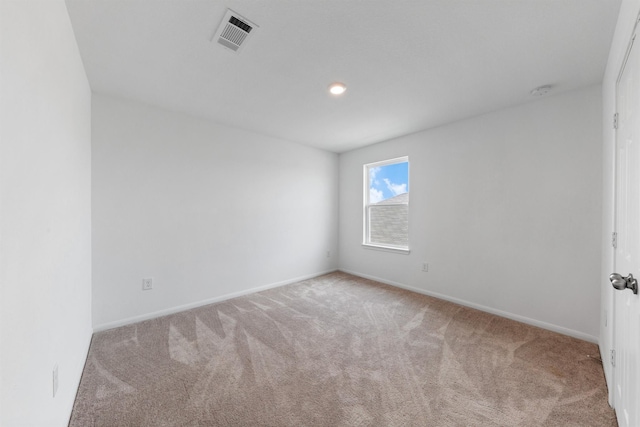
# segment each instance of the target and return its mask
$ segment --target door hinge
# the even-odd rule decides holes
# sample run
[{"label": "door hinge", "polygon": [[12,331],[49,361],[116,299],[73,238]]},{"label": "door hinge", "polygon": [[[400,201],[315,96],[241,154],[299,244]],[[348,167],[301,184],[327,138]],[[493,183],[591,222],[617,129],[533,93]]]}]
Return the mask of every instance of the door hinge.
[{"label": "door hinge", "polygon": [[611,351],[611,364],[614,368],[615,366],[615,351],[613,348]]},{"label": "door hinge", "polygon": [[615,113],[613,117],[613,128],[617,130],[618,128],[618,113]]},{"label": "door hinge", "polygon": [[616,249],[617,249],[617,232],[612,232],[612,238],[611,243],[613,248]]}]

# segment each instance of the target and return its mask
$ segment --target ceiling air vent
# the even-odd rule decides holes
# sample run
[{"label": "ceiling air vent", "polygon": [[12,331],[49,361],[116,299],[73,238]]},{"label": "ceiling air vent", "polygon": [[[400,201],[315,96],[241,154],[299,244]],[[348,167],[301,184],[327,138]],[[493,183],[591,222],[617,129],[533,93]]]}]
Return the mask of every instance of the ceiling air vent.
[{"label": "ceiling air vent", "polygon": [[211,40],[215,40],[221,45],[235,52],[239,52],[246,43],[252,31],[258,26],[236,13],[228,9],[219,27]]}]

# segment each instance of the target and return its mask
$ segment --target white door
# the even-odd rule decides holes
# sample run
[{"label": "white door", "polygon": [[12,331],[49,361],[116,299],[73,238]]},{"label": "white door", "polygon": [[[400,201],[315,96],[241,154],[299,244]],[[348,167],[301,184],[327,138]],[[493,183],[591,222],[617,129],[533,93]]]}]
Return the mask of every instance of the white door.
[{"label": "white door", "polygon": [[[634,46],[635,31],[617,83],[617,100],[618,126],[616,136],[616,197],[615,214],[617,238],[617,247],[615,251],[615,272],[620,275],[612,278],[612,282],[616,288],[633,287],[632,279],[628,278],[629,273],[640,280],[640,46]],[[620,427],[640,427],[640,295],[634,293],[632,289],[614,290],[614,323],[613,328],[615,356],[614,361],[614,405]]]}]

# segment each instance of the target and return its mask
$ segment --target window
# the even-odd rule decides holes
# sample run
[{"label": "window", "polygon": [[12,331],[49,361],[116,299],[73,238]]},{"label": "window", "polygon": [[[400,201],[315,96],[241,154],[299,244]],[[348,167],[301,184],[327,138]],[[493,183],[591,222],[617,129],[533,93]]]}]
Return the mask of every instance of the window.
[{"label": "window", "polygon": [[409,248],[408,229],[409,187],[409,165],[408,156],[364,165],[364,232],[363,245],[372,247],[383,248],[408,252]]}]

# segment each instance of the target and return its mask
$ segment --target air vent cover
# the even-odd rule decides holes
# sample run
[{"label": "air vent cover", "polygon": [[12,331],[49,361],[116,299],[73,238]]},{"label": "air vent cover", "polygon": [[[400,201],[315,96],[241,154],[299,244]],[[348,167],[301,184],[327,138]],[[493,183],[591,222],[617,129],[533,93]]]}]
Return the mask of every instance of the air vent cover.
[{"label": "air vent cover", "polygon": [[219,27],[211,40],[215,41],[226,48],[238,53],[246,43],[252,32],[257,26],[245,18],[229,9],[228,9]]}]

